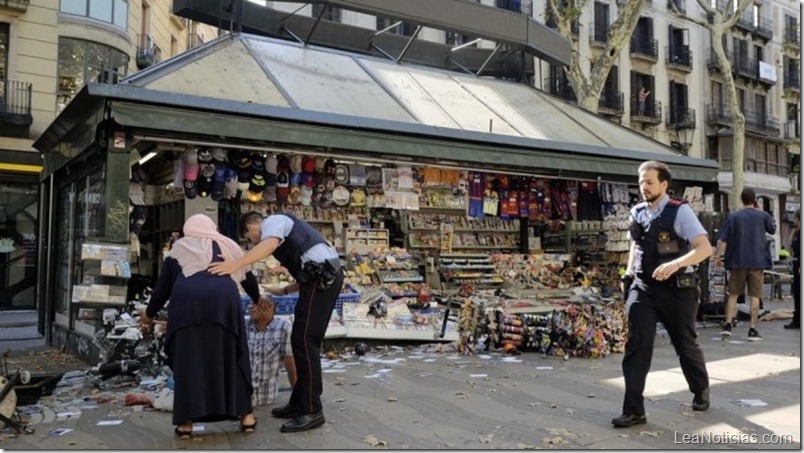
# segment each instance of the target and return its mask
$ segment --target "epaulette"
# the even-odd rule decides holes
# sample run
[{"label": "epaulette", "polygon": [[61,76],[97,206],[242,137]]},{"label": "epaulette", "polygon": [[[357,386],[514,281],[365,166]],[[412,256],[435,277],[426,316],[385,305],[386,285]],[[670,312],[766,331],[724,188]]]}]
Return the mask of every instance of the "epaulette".
[{"label": "epaulette", "polygon": [[687,201],[682,199],[671,198],[668,202],[667,204],[668,206],[677,207],[687,203]]}]

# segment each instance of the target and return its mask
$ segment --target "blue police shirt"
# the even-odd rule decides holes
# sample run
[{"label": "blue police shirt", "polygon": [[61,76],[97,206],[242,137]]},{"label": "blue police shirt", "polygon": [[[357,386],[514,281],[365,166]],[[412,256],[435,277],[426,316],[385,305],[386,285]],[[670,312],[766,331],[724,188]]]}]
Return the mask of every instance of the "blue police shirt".
[{"label": "blue police shirt", "polygon": [[[673,225],[676,234],[681,238],[690,241],[696,237],[702,235],[707,235],[706,231],[688,204],[683,204],[678,207],[676,217]],[[651,221],[658,217],[663,211],[670,199],[669,195],[665,195],[660,201],[658,206],[655,210],[649,205],[644,209],[637,211],[636,207],[631,209],[631,214],[632,218],[646,228]],[[692,267],[687,267],[686,272],[692,271]],[[629,239],[634,240],[630,236],[629,232]]]},{"label": "blue police shirt", "polygon": [[767,244],[765,233],[774,234],[776,230],[772,217],[766,212],[753,208],[744,208],[730,214],[720,232],[719,239],[727,244],[724,259],[725,269],[768,269],[772,267],[772,262]]}]

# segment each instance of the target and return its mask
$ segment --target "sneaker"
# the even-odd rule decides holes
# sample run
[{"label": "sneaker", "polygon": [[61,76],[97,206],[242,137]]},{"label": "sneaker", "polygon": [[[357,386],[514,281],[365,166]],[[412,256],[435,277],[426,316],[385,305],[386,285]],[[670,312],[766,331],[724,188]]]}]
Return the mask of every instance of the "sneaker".
[{"label": "sneaker", "polygon": [[762,337],[755,328],[750,328],[748,332],[747,340],[750,341],[757,341],[762,340]]},{"label": "sneaker", "polygon": [[732,325],[729,323],[725,323],[722,330],[720,333],[721,336],[725,338],[726,337],[730,337],[732,333]]}]

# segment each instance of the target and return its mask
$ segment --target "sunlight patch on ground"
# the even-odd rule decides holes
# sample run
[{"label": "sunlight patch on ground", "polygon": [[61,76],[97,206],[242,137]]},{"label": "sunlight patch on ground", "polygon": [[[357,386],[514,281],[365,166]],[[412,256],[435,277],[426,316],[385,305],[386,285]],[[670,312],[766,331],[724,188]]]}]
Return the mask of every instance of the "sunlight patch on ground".
[{"label": "sunlight patch on ground", "polygon": [[[715,387],[720,384],[735,383],[758,379],[781,373],[800,369],[800,358],[796,357],[760,353],[710,362],[706,363],[711,387]],[[690,392],[680,367],[667,370],[653,371],[649,373],[644,394],[645,397],[657,397],[679,392]],[[601,381],[602,384],[613,386],[620,389],[624,389],[624,381],[622,377]]]}]

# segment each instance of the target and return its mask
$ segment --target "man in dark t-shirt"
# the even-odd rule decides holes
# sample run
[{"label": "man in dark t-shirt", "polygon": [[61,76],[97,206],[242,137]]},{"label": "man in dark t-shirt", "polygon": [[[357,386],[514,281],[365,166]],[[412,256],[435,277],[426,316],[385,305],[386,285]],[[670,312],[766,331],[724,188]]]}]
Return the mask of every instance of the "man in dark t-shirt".
[{"label": "man in dark t-shirt", "polygon": [[768,213],[757,208],[755,190],[746,188],[741,192],[743,207],[739,210],[730,214],[721,230],[718,242],[717,257],[722,256],[725,248],[725,267],[730,272],[728,286],[729,294],[726,309],[726,322],[720,335],[727,337],[731,335],[731,322],[736,314],[737,299],[744,291],[747,282],[751,309],[751,319],[747,340],[752,341],[762,340],[756,328],[759,309],[759,300],[762,295],[764,279],[764,269],[772,268],[772,260],[766,242],[766,234],[775,234],[776,228],[773,219]]}]

